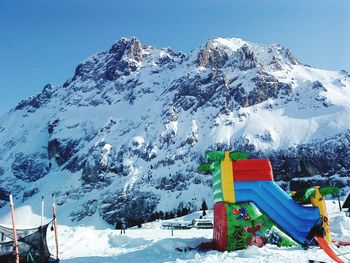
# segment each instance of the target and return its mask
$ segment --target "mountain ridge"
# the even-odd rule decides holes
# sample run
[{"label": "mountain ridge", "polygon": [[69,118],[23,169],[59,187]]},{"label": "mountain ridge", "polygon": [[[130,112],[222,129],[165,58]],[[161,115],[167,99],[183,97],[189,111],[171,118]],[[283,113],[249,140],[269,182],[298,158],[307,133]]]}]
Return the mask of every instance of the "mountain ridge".
[{"label": "mountain ridge", "polygon": [[167,48],[161,49],[142,44],[136,37],[120,39],[109,49],[92,56],[78,64],[73,76],[61,86],[46,85],[41,93],[19,103],[14,109],[0,118],[0,183],[0,206],[5,206],[8,192],[13,192],[17,198],[25,203],[36,199],[40,193],[56,193],[60,207],[65,208],[67,223],[73,224],[99,217],[113,224],[122,217],[147,219],[155,210],[171,211],[185,207],[196,209],[204,199],[211,203],[210,178],[196,174],[196,166],[203,161],[204,151],[231,149],[247,151],[252,157],[271,158],[276,177],[286,188],[290,184],[298,187],[296,177],[320,175],[333,184],[347,186],[350,166],[347,156],[350,152],[349,142],[350,118],[350,76],[346,71],[337,72],[315,69],[300,63],[289,50],[277,44],[269,46],[251,43],[237,38],[216,38],[187,54]]}]

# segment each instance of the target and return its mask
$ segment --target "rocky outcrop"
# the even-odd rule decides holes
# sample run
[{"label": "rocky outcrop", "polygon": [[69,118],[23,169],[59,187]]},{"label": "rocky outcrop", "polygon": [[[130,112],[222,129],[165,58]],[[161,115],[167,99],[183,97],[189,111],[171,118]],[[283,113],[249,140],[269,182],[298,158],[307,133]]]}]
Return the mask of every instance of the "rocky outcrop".
[{"label": "rocky outcrop", "polygon": [[[344,133],[338,134],[331,138],[328,138],[322,141],[314,143],[300,145],[283,150],[273,151],[267,151],[263,152],[254,150],[249,153],[255,158],[267,158],[271,161],[274,172],[275,179],[278,180],[288,181],[294,178],[305,178],[312,179],[312,176],[319,176],[325,178],[317,180],[325,182],[333,175],[337,175],[341,177],[350,178],[350,162],[348,156],[350,156],[350,150],[348,146],[350,143],[350,130],[348,130]],[[337,184],[342,188],[344,185],[344,181],[340,182],[333,178],[332,184]],[[297,184],[300,179],[296,179],[293,184]],[[312,181],[308,184],[312,184]]]},{"label": "rocky outcrop", "polygon": [[247,45],[243,45],[242,47],[238,49],[234,55],[233,59],[232,66],[237,67],[239,70],[244,71],[248,70],[253,69],[258,66],[258,60],[257,58]]},{"label": "rocky outcrop", "polygon": [[215,46],[213,41],[209,40],[206,44],[204,48],[198,53],[197,64],[198,66],[202,67],[219,68],[223,67],[228,60],[228,55],[225,51],[225,50],[217,46]]},{"label": "rocky outcrop", "polygon": [[29,112],[33,112],[37,109],[44,106],[46,103],[50,101],[52,95],[55,91],[56,88],[50,84],[46,84],[48,85],[45,85],[41,93],[26,100],[22,100],[15,108],[15,110],[21,110],[27,108]]},{"label": "rocky outcrop", "polygon": [[17,153],[11,166],[13,175],[18,179],[22,180],[26,182],[34,182],[48,174],[49,170],[49,165],[46,158],[46,155],[42,153],[35,154],[31,154]]},{"label": "rocky outcrop", "polygon": [[102,218],[103,218],[109,223],[115,225],[120,219],[125,218],[126,222],[139,221],[140,219],[147,220],[150,216],[155,210],[159,199],[156,195],[150,192],[141,192],[135,191],[130,195],[126,195],[122,193],[118,193],[108,196],[103,202],[100,208],[99,212]]}]

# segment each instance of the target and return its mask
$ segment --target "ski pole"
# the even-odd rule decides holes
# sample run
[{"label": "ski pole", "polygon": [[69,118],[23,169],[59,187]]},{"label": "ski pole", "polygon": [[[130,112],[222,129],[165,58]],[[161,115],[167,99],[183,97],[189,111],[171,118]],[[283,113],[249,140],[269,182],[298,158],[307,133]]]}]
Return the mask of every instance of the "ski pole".
[{"label": "ski pole", "polygon": [[43,223],[44,209],[44,196],[42,196],[41,203],[41,229],[43,227]]}]

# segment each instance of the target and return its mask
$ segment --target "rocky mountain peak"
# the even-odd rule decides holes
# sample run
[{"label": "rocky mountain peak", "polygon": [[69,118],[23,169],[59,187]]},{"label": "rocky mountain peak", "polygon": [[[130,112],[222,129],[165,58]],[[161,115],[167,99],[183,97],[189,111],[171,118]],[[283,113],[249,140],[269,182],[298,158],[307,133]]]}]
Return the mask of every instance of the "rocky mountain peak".
[{"label": "rocky mountain peak", "polygon": [[35,109],[37,109],[42,106],[51,99],[51,97],[54,92],[56,88],[52,85],[50,84],[46,84],[43,88],[42,92],[36,95],[37,96],[32,96],[26,100],[22,100],[15,108],[15,110],[20,110],[25,108],[28,107],[28,111],[31,112],[35,111]]},{"label": "rocky mountain peak", "polygon": [[243,71],[255,68],[256,67],[263,68],[272,66],[270,67],[273,69],[281,70],[281,64],[288,64],[295,65],[300,63],[297,60],[292,54],[289,49],[284,48],[281,44],[276,44],[269,46],[258,44],[248,42],[238,38],[217,38],[209,40],[199,51],[196,62],[197,66],[209,68],[221,68],[225,66],[238,68]]},{"label": "rocky mountain peak", "polygon": [[[40,94],[20,103],[15,110],[0,118],[0,209],[7,203],[7,192],[14,192],[18,201],[31,202],[42,195],[55,193],[67,224],[91,223],[99,217],[114,225],[122,216],[128,220],[136,217],[147,220],[156,211],[173,212],[180,207],[195,209],[204,200],[211,201],[211,179],[195,173],[197,165],[203,161],[205,151],[228,149],[248,151],[253,158],[271,158],[277,180],[289,180],[296,176],[325,175],[329,182],[347,184],[350,169],[349,125],[350,121],[350,78],[348,72],[334,72],[317,69],[298,63],[289,50],[279,45],[260,45],[237,39],[216,38],[209,41],[189,55],[169,49],[158,49],[141,44],[137,38],[120,38],[111,48],[90,57],[77,66],[74,76],[62,86],[46,85]],[[343,181],[332,176],[337,173],[347,179]]]},{"label": "rocky mountain peak", "polygon": [[209,40],[203,48],[199,51],[197,61],[197,65],[201,67],[219,68],[221,67],[227,62],[228,58],[228,54],[222,49],[216,45],[215,40]]},{"label": "rocky mountain peak", "polygon": [[286,48],[280,44],[275,44],[270,47],[275,50],[274,58],[275,59],[277,59],[281,61],[283,60],[283,61],[291,64],[294,65],[300,64],[300,62],[298,60],[292,53],[289,49],[290,48]]},{"label": "rocky mountain peak", "polygon": [[67,81],[63,86],[66,87],[71,83],[79,79],[85,81],[88,79],[103,79],[109,81],[113,81],[117,79],[121,76],[126,76],[140,68],[144,59],[150,54],[144,49],[152,50],[154,47],[147,46],[143,46],[137,37],[126,38],[122,37],[107,51],[105,51],[93,56],[82,62],[77,66],[73,78]]},{"label": "rocky mountain peak", "polygon": [[224,66],[228,60],[230,55],[235,51],[247,43],[240,39],[236,38],[230,39],[216,38],[208,40],[206,44],[199,50],[197,58],[197,65],[201,67],[216,68],[220,68]]},{"label": "rocky mountain peak", "polygon": [[120,61],[125,54],[128,59],[132,59],[138,62],[142,62],[142,45],[139,40],[139,39],[135,37],[131,37],[130,39],[126,38],[122,38],[120,39],[114,44],[112,46],[109,50],[110,55],[111,53],[115,59],[115,60]]}]

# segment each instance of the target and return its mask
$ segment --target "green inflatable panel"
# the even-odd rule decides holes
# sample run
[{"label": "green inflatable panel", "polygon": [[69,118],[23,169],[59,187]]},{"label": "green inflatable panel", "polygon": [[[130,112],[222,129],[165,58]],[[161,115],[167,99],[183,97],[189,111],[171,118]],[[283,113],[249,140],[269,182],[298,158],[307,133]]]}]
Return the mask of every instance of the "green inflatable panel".
[{"label": "green inflatable panel", "polygon": [[232,251],[244,249],[252,245],[261,247],[268,243],[280,246],[294,246],[298,244],[293,240],[273,224],[273,223],[266,214],[262,213],[253,203],[239,203],[233,204],[225,203],[227,220],[227,251]]}]

